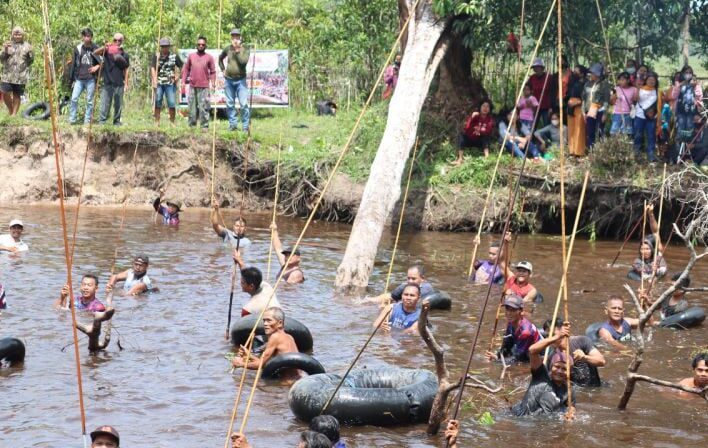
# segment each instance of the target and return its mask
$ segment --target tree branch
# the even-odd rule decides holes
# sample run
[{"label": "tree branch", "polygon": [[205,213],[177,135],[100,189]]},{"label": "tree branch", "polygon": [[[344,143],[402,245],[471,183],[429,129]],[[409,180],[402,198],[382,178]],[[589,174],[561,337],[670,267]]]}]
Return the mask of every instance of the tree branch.
[{"label": "tree branch", "polygon": [[634,373],[628,373],[628,379],[632,379],[636,382],[640,381],[649,383],[669,388],[677,389],[682,391],[700,396],[706,400],[708,400],[708,386],[701,388],[692,388],[684,386],[679,383],[674,383],[662,380],[656,379],[652,377],[641,375]]}]

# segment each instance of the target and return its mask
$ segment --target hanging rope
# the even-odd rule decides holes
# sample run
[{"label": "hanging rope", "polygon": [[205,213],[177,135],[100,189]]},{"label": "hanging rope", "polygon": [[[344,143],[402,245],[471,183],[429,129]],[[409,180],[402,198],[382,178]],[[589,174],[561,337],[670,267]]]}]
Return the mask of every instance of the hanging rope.
[{"label": "hanging rope", "polygon": [[[271,224],[275,224],[279,194],[281,157],[282,145],[282,134],[281,139],[278,146],[278,152],[276,170],[275,189],[273,205],[273,209],[271,221]],[[270,241],[267,264],[267,270],[266,279],[270,279],[271,262],[273,249],[274,229],[271,228],[271,232]]]},{"label": "hanging rope", "polygon": [[[413,15],[413,14],[421,0],[416,0],[411,9],[411,13],[402,26],[400,31],[379,74],[365,103],[356,120],[351,132],[340,153],[303,228],[292,249],[294,251],[298,248],[305,234],[316,214],[327,190],[328,189],[352,142],[360,126],[361,122],[373,99],[386,69],[390,63]],[[285,272],[286,271],[282,270],[276,281],[271,294],[264,308],[259,315],[247,340],[247,353],[246,364],[250,353],[250,348],[252,344],[256,329],[266,310],[270,304],[281,281]],[[235,418],[237,413],[240,395],[241,395],[241,385],[237,394],[237,400],[235,400],[231,420],[229,425],[225,444],[225,448],[228,448]],[[286,261],[286,265],[291,260],[292,252]],[[257,386],[257,380],[253,387]]]},{"label": "hanging rope", "polygon": [[651,291],[655,282],[658,267],[657,262],[657,258],[659,250],[659,246],[661,245],[661,236],[660,236],[663,208],[665,189],[665,185],[667,165],[668,164],[664,163],[662,178],[662,182],[660,190],[660,195],[659,214],[657,226],[658,226],[657,233],[657,237],[654,246],[652,273],[649,284],[646,294],[648,296]]},{"label": "hanging rope", "polygon": [[[250,181],[248,181],[248,170],[249,158],[252,141],[251,127],[250,118],[249,119],[249,125],[244,154],[244,161],[243,180],[250,192]],[[253,60],[251,68],[251,74],[249,86],[250,91],[249,94],[249,110],[252,114],[253,106],[254,77],[255,73],[256,52],[257,50],[255,44],[253,47]],[[242,215],[242,212],[245,201],[246,186],[242,186],[241,196],[241,200],[239,208],[239,219]],[[282,135],[281,137],[281,144],[282,142]]]}]

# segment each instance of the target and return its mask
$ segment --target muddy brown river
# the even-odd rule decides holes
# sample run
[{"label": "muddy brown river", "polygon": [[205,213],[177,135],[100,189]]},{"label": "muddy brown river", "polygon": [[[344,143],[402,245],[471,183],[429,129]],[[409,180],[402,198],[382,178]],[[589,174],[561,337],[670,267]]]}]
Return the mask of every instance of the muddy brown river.
[{"label": "muddy brown river", "polygon": [[[113,339],[107,351],[89,357],[84,336],[80,342],[88,430],[103,424],[114,424],[121,433],[123,447],[222,447],[240,375],[231,375],[224,355],[232,348],[223,339],[228,301],[231,257],[209,225],[207,209],[183,211],[179,229],[154,224],[151,209],[129,210],[117,260],[119,269],[127,268],[134,253],[150,255],[150,275],[162,292],[139,298],[116,297]],[[26,342],[27,354],[24,366],[0,369],[0,447],[82,447],[73,348],[61,349],[72,341],[70,313],[52,310],[52,303],[66,279],[60,221],[56,206],[10,207],[0,209],[1,226],[17,215],[24,220],[29,253],[17,255],[0,254],[0,279],[7,291],[9,306],[0,316],[0,337],[15,336]],[[708,417],[705,401],[640,383],[625,413],[615,410],[630,357],[603,349],[609,364],[599,372],[607,385],[597,390],[576,388],[578,419],[569,425],[556,418],[511,418],[505,409],[521,398],[528,380],[528,366],[514,366],[502,383],[504,391],[494,395],[466,389],[462,415],[460,446],[705,447],[708,440]],[[287,314],[308,325],[314,337],[314,355],[330,373],[342,373],[367,338],[378,306],[355,298],[334,296],[332,285],[351,227],[319,222],[312,225],[302,250],[306,281],[303,285],[279,288],[278,296]],[[456,377],[461,374],[486,288],[471,288],[465,284],[472,234],[422,232],[402,234],[393,283],[403,281],[407,264],[422,260],[434,285],[451,293],[454,301],[452,311],[433,311],[431,319],[438,341],[445,346],[450,369]],[[608,267],[620,244],[613,241],[577,241],[569,274],[571,320],[576,333],[582,333],[588,324],[603,319],[603,303],[609,294],[620,294],[637,243],[630,243],[614,269]],[[288,389],[275,381],[263,380],[259,385],[245,432],[256,447],[295,447],[305,424],[296,420],[287,406]],[[85,207],[81,212],[74,268],[75,290],[83,272],[99,272],[102,292],[109,275],[121,210]],[[671,381],[691,375],[690,353],[706,343],[706,325],[686,331],[654,329],[641,372]],[[526,258],[534,264],[533,284],[547,297],[531,319],[539,325],[551,314],[558,288],[561,265],[559,236],[519,236],[512,259]],[[398,337],[378,335],[358,363],[358,367],[399,366],[433,369],[433,358],[418,336]],[[391,428],[369,427],[343,428],[342,433],[348,447],[440,447],[441,438],[426,436],[424,425]],[[251,246],[245,260],[265,271],[269,242],[268,215],[249,216]],[[481,355],[489,343],[492,320],[485,319],[480,345],[471,369],[480,377],[498,382],[501,366],[484,362]],[[368,293],[373,296],[382,291],[394,237],[386,231]],[[282,218],[278,222],[285,245],[294,241],[305,221]],[[667,253],[670,273],[687,261],[686,249],[674,244]],[[699,264],[692,275],[694,283],[706,285],[708,263]],[[488,410],[496,422],[481,426],[475,420]],[[708,306],[706,296],[690,295],[692,305]],[[237,291],[234,318],[247,296]],[[245,399],[235,427],[240,427]],[[277,270],[274,260],[270,281]],[[485,253],[487,237],[480,252]]]}]

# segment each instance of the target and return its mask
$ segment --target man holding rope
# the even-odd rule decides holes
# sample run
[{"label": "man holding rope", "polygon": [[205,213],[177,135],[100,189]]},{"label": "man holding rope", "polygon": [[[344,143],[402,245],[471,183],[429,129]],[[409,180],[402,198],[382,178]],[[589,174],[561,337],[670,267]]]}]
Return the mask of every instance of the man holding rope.
[{"label": "man holding rope", "polygon": [[242,317],[252,314],[260,314],[263,309],[268,305],[268,301],[271,296],[270,303],[270,307],[281,307],[271,285],[269,283],[262,281],[262,273],[258,268],[252,267],[246,267],[245,263],[243,260],[239,249],[234,249],[233,254],[233,259],[241,274],[241,278],[240,282],[242,290],[251,296],[248,302],[243,306],[241,314]]},{"label": "man holding rope", "polygon": [[251,241],[245,237],[246,227],[246,222],[243,218],[239,217],[235,220],[231,231],[219,223],[219,204],[215,201],[212,206],[212,211],[210,217],[213,229],[218,236],[223,239],[224,244],[229,243],[232,247],[245,248],[251,245]]}]

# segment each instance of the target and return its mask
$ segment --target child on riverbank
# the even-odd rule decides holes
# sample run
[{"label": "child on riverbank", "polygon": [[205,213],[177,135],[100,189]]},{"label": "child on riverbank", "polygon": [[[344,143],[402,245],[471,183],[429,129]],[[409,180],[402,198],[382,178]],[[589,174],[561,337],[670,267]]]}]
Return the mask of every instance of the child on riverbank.
[{"label": "child on riverbank", "polygon": [[535,113],[539,105],[537,98],[533,96],[531,86],[526,84],[523,90],[523,95],[517,104],[517,107],[519,111],[519,118],[521,126],[521,131],[524,136],[532,135]]},{"label": "child on riverbank", "polygon": [[614,92],[611,98],[611,102],[614,106],[610,134],[614,135],[620,134],[633,136],[633,130],[632,121],[633,123],[632,109],[636,101],[637,93],[637,88],[630,84],[630,76],[628,72],[623,72],[618,76]]}]

